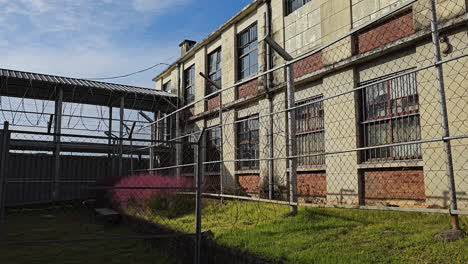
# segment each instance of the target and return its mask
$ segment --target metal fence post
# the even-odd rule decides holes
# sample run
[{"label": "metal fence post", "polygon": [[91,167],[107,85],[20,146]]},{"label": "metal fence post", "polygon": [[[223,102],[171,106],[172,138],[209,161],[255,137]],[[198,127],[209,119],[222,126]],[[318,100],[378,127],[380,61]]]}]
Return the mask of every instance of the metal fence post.
[{"label": "metal fence post", "polygon": [[7,180],[7,167],[8,159],[7,159],[9,151],[9,141],[10,137],[9,128],[9,123],[4,121],[4,125],[2,133],[0,135],[0,239],[3,235],[4,221],[5,207],[5,203],[7,188],[6,190]]},{"label": "metal fence post", "polygon": [[[220,139],[220,149],[219,151],[220,161],[224,159],[223,154],[224,156],[224,145],[223,141],[224,139],[223,134],[224,136],[223,129],[223,107],[222,92],[222,87],[212,80],[207,76],[204,73],[200,72],[199,74],[209,83],[215,87],[220,91],[221,91],[218,95],[219,97],[219,109],[218,113],[219,117]],[[225,163],[221,162],[219,163],[220,169],[220,181],[219,179],[220,187],[220,194],[223,195],[224,193],[224,182],[223,178],[224,174],[224,164]],[[222,204],[224,202],[224,198],[222,195],[220,200]]]},{"label": "metal fence post", "polygon": [[[289,191],[290,211],[290,215],[295,216],[297,213],[297,200],[296,196],[297,190],[297,161],[296,154],[297,156],[296,133],[296,121],[295,110],[287,110],[288,124],[288,140],[287,147],[289,151],[288,153],[289,175]],[[287,87],[287,108],[292,109],[295,105],[294,71],[294,64],[290,64],[286,67]],[[271,37],[267,36],[264,40],[284,59],[287,61],[292,61],[293,57],[277,43]]]},{"label": "metal fence post", "polygon": [[202,150],[202,146],[201,146],[204,133],[205,129],[203,128],[197,140],[197,144],[195,145],[196,151],[196,164],[195,173],[196,195],[196,212],[195,227],[196,231],[195,242],[195,246],[194,263],[199,264],[201,263],[201,231],[202,225],[201,226],[202,217],[201,219],[202,211],[202,201],[203,169]]},{"label": "metal fence post", "polygon": [[55,102],[55,109],[54,136],[55,149],[54,152],[54,176],[53,185],[54,183],[53,190],[53,201],[60,201],[61,175],[61,154],[60,156],[61,148],[62,119],[63,99],[63,88],[58,88],[57,92],[57,96]]},{"label": "metal fence post", "polygon": [[437,75],[437,81],[440,105],[441,109],[441,125],[443,130],[444,146],[446,162],[446,170],[448,181],[450,201],[450,212],[452,229],[456,230],[460,230],[459,218],[457,214],[453,214],[452,212],[457,210],[457,199],[452,156],[451,143],[449,139],[446,139],[450,136],[446,100],[444,78],[442,65],[440,64],[441,58],[439,38],[435,0],[429,0],[431,15],[431,25],[432,37],[435,61],[435,67]]},{"label": "metal fence post", "polygon": [[[296,138],[296,119],[294,110],[288,110],[288,131],[289,165],[290,191],[290,215],[297,215],[297,205],[295,205],[297,201],[296,197],[297,189],[297,158],[295,157],[297,153]],[[287,107],[290,109],[295,106],[294,83],[293,64],[287,66]]]},{"label": "metal fence post", "polygon": [[120,99],[120,108],[119,106],[120,113],[119,124],[120,122],[119,131],[119,138],[120,138],[118,142],[119,144],[119,149],[118,153],[119,157],[118,162],[118,176],[121,177],[123,176],[123,146],[124,122],[124,114],[125,100],[123,95]]}]

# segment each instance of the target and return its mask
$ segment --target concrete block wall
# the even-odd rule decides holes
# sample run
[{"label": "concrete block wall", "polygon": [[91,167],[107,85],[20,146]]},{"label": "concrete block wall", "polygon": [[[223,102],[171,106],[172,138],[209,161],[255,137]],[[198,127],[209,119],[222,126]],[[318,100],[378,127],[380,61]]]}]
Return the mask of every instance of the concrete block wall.
[{"label": "concrete block wall", "polygon": [[321,26],[320,1],[310,1],[300,8],[285,17],[284,16],[285,30],[285,50],[293,56],[297,56],[317,47],[321,44],[321,36],[322,38]]},{"label": "concrete block wall", "polygon": [[[333,152],[356,148],[358,135],[357,126],[357,115],[356,110],[355,97],[353,93],[350,93],[324,101],[325,123],[325,152]],[[331,204],[359,204],[359,187],[357,174],[358,168],[358,153],[354,152],[328,155],[325,158],[327,178],[327,202]],[[330,74],[323,79],[323,94],[325,98],[351,90],[355,84],[353,69],[347,69]]]},{"label": "concrete block wall", "polygon": [[[335,0],[322,0],[320,9],[321,13],[322,43],[325,44],[333,41],[350,31],[352,27],[351,12],[351,4],[349,1]],[[352,46],[351,37],[348,37],[325,49],[323,52],[323,64],[326,65],[333,64],[351,56],[352,54]]]},{"label": "concrete block wall", "polygon": [[353,27],[359,26],[376,18],[388,12],[393,9],[398,7],[406,1],[402,0],[351,0],[352,7],[353,11],[352,16],[353,23]]}]

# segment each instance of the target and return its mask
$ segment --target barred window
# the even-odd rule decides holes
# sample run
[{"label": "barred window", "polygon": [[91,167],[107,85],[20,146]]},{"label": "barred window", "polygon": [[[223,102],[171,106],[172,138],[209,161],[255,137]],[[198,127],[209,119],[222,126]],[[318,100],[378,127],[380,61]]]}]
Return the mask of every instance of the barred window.
[{"label": "barred window", "polygon": [[167,81],[169,82],[164,83],[162,89],[163,91],[167,92],[171,92],[172,88],[171,83],[171,81]]},{"label": "barred window", "polygon": [[187,166],[182,166],[182,171],[185,173],[194,173],[195,169],[195,165],[188,165],[190,164],[194,164],[195,162],[195,150],[194,145],[195,141],[194,136],[192,136],[193,132],[191,131],[187,133],[186,134],[182,140],[183,144],[182,145],[182,164]]},{"label": "barred window", "polygon": [[[206,161],[209,162],[220,161],[221,159],[220,152],[221,154],[221,128],[219,127],[214,127],[207,130],[206,131],[206,148],[205,152],[206,156]],[[206,171],[215,172],[219,172],[220,170],[220,163],[212,163],[206,165],[205,168]]]},{"label": "barred window", "polygon": [[[325,152],[325,143],[324,116],[323,101],[317,101],[323,99],[323,96],[318,96],[313,98],[312,98],[296,103],[296,106],[300,106],[296,110],[296,136],[297,152],[299,156],[317,154]],[[325,164],[325,155],[317,155],[313,156],[297,158],[298,166],[317,165]]]},{"label": "barred window", "polygon": [[184,73],[184,94],[185,104],[189,104],[195,101],[195,65],[192,65],[192,66],[185,70]]},{"label": "barred window", "polygon": [[169,117],[165,118],[164,118],[168,115],[164,113],[162,116],[164,119],[162,120],[161,125],[161,140],[166,141],[168,141],[172,139],[174,135],[173,133],[174,131],[175,120],[175,116],[173,115]]},{"label": "barred window", "polygon": [[290,14],[301,7],[307,3],[311,1],[312,0],[286,0],[285,7],[286,5],[286,16]]},{"label": "barred window", "polygon": [[243,79],[258,72],[258,67],[257,32],[257,24],[255,23],[245,30],[238,35],[238,51],[239,57],[238,61],[239,73],[239,79]]},{"label": "barred window", "polygon": [[[364,85],[373,84],[362,90],[363,110],[363,120],[362,124],[364,146],[366,147],[393,144],[407,142],[416,141],[421,139],[419,110],[419,101],[417,88],[416,73],[411,73],[385,81],[379,81],[392,75],[381,77],[380,80],[372,80],[359,85]],[[371,149],[363,151],[364,161],[395,160],[418,159],[422,157],[420,144],[410,144],[406,145],[394,146]]]},{"label": "barred window", "polygon": [[258,115],[254,115],[252,116],[246,117],[244,121],[237,123],[237,159],[249,159],[245,161],[237,161],[237,169],[243,170],[248,169],[259,169],[259,160],[255,160],[259,158],[259,122]]},{"label": "barred window", "polygon": [[[222,76],[221,65],[221,47],[208,55],[208,69],[209,73],[208,74],[210,79],[216,83],[220,88],[221,86],[221,80]],[[215,86],[208,83],[207,87],[206,92],[207,95],[215,92],[218,90]]]}]

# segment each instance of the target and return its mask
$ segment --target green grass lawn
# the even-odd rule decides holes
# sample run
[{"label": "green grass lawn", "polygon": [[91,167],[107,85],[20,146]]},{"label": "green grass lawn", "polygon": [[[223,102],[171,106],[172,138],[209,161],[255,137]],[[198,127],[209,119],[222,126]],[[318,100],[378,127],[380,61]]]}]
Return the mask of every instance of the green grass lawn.
[{"label": "green grass lawn", "polygon": [[[50,244],[34,246],[16,246],[0,247],[0,264],[62,264],[103,263],[107,264],[128,263],[173,263],[170,258],[145,247],[144,242],[140,240],[128,240],[124,241],[110,241]],[[50,209],[38,208],[9,214],[6,219],[6,225],[4,241],[17,241],[73,239],[102,237],[133,236],[137,235],[122,225],[113,226],[95,221],[88,211],[78,209],[68,210],[62,208]]]},{"label": "green grass lawn", "polygon": [[[214,234],[214,240],[226,246],[239,248],[272,260],[281,260],[287,263],[426,263],[468,263],[468,238],[452,243],[439,241],[434,237],[437,233],[449,228],[449,217],[445,215],[379,211],[309,208],[300,208],[297,217],[287,217],[289,208],[285,206],[252,202],[227,201],[222,207],[219,202],[205,201],[203,212],[203,229],[210,229]],[[165,214],[154,210],[144,213],[139,210],[140,217],[185,232],[193,232],[194,216],[190,213],[170,218]],[[462,217],[462,225],[467,232],[468,219]]]}]

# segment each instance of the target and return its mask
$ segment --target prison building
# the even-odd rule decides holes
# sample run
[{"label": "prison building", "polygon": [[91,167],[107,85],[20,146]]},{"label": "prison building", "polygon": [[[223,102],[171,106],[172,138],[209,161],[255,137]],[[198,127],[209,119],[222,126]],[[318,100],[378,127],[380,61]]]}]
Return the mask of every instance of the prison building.
[{"label": "prison building", "polygon": [[[367,0],[260,0],[252,2],[200,42],[185,40],[180,44],[181,55],[178,60],[153,79],[156,88],[179,96],[179,110],[188,105],[193,105],[166,119],[160,136],[167,139],[180,137],[207,128],[204,139],[204,162],[214,161],[211,166],[204,166],[204,176],[212,191],[253,196],[267,198],[269,187],[273,185],[275,199],[281,199],[288,188],[288,148],[287,113],[286,70],[282,66],[286,61],[266,43],[265,38],[270,37],[295,59],[293,75],[295,86],[295,115],[297,159],[297,194],[300,201],[352,205],[385,205],[442,208],[449,204],[445,156],[442,141],[430,142],[442,136],[441,119],[435,68],[420,69],[434,63],[430,25],[431,17],[427,1]],[[467,53],[467,6],[464,0],[437,1],[441,48],[444,61]],[[450,131],[453,136],[467,134],[467,108],[468,88],[467,80],[459,77],[468,72],[466,56],[444,66],[444,72]],[[468,208],[467,138],[452,143],[453,165],[460,208]],[[174,166],[194,163],[193,149],[186,149],[182,146],[175,149]],[[198,73],[203,74],[223,89],[238,85],[216,94],[218,88]],[[192,168],[181,169],[180,173],[189,177],[194,173]],[[276,68],[271,74],[255,78],[257,74]]]}]

